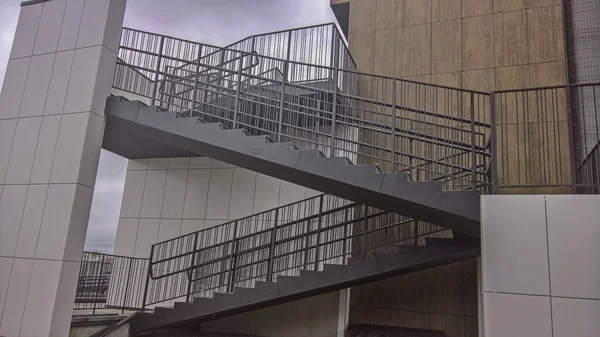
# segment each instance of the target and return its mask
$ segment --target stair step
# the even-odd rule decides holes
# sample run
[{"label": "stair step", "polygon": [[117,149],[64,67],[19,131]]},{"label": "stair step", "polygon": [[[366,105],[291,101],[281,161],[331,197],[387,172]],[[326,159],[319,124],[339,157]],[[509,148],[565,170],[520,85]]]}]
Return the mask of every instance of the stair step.
[{"label": "stair step", "polygon": [[187,302],[175,302],[174,305],[174,310],[184,310],[182,309],[187,308],[193,305],[193,303]]},{"label": "stair step", "polygon": [[384,183],[387,184],[391,184],[403,186],[405,184],[413,181],[411,175],[405,172],[386,172],[385,175]]},{"label": "stair step", "polygon": [[255,281],[255,288],[258,289],[263,289],[270,290],[277,289],[278,284],[274,282],[260,281]]},{"label": "stair step", "polygon": [[154,312],[156,316],[169,316],[176,312],[173,306],[166,306],[168,307],[159,306],[154,309]]},{"label": "stair step", "polygon": [[284,142],[282,143],[275,142],[271,143],[266,143],[265,146],[267,148],[279,148],[283,150],[285,149],[286,150],[293,151],[298,150],[294,143],[290,142]]},{"label": "stair step", "polygon": [[219,123],[199,123],[198,128],[199,131],[205,132],[209,132],[216,131],[225,130],[223,124]]},{"label": "stair step", "polygon": [[317,277],[323,273],[322,271],[318,271],[303,269],[304,270],[300,270],[300,277],[305,278]]},{"label": "stair step", "polygon": [[301,157],[312,158],[327,158],[323,153],[322,151],[315,149],[306,149],[304,150],[300,150],[301,156]]},{"label": "stair step", "polygon": [[323,267],[323,271],[326,272],[338,272],[346,267],[345,265],[331,264],[324,264]]},{"label": "stair step", "polygon": [[350,165],[349,169],[363,173],[368,174],[381,174],[382,172],[378,165],[374,164],[357,164],[355,165]]},{"label": "stair step", "polygon": [[167,116],[172,118],[176,118],[178,113],[170,111],[165,111],[161,109],[157,106],[148,106],[143,104],[138,106],[140,106],[140,113],[152,114],[156,114],[162,116]]},{"label": "stair step", "polygon": [[372,267],[372,265],[376,265],[376,261],[372,259],[358,258],[352,258],[352,257],[347,259],[347,266],[352,267],[356,267],[365,268]]},{"label": "stair step", "polygon": [[441,249],[447,248],[452,249],[452,248],[461,249],[473,249],[479,247],[480,243],[479,240],[468,238],[425,238],[425,242],[427,247],[438,247]]},{"label": "stair step", "polygon": [[273,143],[272,139],[265,135],[261,135],[263,136],[249,136],[245,137],[244,141],[246,144],[250,144],[258,146],[264,146],[264,145],[269,143]]},{"label": "stair step", "polygon": [[213,298],[205,297],[203,297],[197,296],[193,298],[192,303],[193,304],[195,305],[200,304],[206,303],[213,300]]},{"label": "stair step", "polygon": [[320,178],[325,178],[373,191],[379,191],[385,175],[374,171],[371,173],[365,173],[363,168],[356,169],[349,159],[345,157],[332,157],[334,158],[318,157],[314,152],[310,153],[305,151],[300,152],[301,154],[295,167],[300,170],[304,171]]}]

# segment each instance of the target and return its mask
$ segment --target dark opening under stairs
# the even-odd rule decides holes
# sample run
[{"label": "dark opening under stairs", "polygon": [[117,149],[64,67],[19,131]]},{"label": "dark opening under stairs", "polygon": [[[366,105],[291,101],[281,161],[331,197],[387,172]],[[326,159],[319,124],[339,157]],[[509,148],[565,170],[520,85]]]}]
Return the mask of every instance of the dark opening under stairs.
[{"label": "dark opening under stairs", "polygon": [[132,147],[136,140],[141,146],[151,147],[155,144],[163,144],[180,150],[177,154],[190,153],[209,157],[336,196],[435,224],[472,237],[480,237],[479,225],[480,217],[479,206],[480,192],[471,190],[445,191],[443,181],[413,181],[408,172],[382,172],[376,164],[353,164],[347,157],[327,157],[318,149],[298,150],[294,144],[289,142],[279,143],[265,135],[253,136],[241,128],[227,129],[222,123],[204,123],[200,117],[182,117],[179,112],[165,111],[156,106],[148,106],[138,101],[129,101],[122,97],[113,96],[108,99],[106,107],[107,123],[104,148],[124,156],[122,142],[127,139]]},{"label": "dark opening under stairs", "polygon": [[445,332],[441,331],[407,328],[403,328],[384,326],[361,324],[353,324],[348,329],[347,337],[446,337]]},{"label": "dark opening under stairs", "polygon": [[454,238],[425,238],[425,245],[401,245],[394,248],[395,252],[375,252],[370,255],[371,258],[348,258],[345,265],[324,264],[321,271],[301,270],[299,276],[278,276],[276,282],[256,281],[254,288],[235,287],[231,293],[215,293],[213,298],[196,297],[190,302],[176,302],[173,307],[156,307],[155,312],[136,316],[132,323],[132,330],[136,333],[180,327],[192,327],[202,322],[225,316],[252,310],[342,289],[374,281],[410,273],[479,256],[479,240],[458,236]]}]

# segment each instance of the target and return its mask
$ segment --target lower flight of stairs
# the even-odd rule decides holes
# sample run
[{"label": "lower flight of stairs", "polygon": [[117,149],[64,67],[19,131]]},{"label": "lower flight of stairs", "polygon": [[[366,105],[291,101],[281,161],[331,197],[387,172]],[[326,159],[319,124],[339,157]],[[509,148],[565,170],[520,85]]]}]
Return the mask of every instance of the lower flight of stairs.
[{"label": "lower flight of stairs", "polygon": [[325,264],[322,271],[302,270],[299,276],[278,276],[276,282],[267,282],[257,281],[254,288],[235,287],[233,293],[216,293],[213,298],[194,298],[191,303],[180,302],[171,307],[157,307],[154,313],[137,315],[131,324],[133,334],[167,329],[194,326],[202,322],[222,317],[338,290],[358,285],[468,259],[479,255],[479,241],[460,236],[452,239],[427,238],[425,246],[397,246],[397,252],[372,253],[372,259],[349,258],[346,265]]},{"label": "lower flight of stairs", "polygon": [[321,151],[313,149],[299,150],[291,143],[277,143],[267,136],[253,136],[242,129],[226,129],[221,123],[204,123],[200,118],[182,118],[177,112],[163,111],[155,106],[147,106],[137,101],[129,101],[121,97],[113,96],[108,99],[106,107],[107,122],[104,148],[131,159],[136,154],[132,147],[136,138],[143,149],[138,151],[147,158],[160,143],[190,153],[209,157],[319,191],[440,226],[474,237],[479,237],[480,208],[479,203],[480,193],[476,191],[445,191],[441,181],[416,182],[405,172],[383,172],[374,164],[353,164],[347,157],[326,157]]}]

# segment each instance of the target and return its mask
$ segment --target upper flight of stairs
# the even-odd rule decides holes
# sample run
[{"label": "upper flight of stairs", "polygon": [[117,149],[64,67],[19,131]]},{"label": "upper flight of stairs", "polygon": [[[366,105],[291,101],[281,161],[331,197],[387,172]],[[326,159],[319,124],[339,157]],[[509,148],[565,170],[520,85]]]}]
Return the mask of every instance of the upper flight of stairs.
[{"label": "upper flight of stairs", "polygon": [[479,240],[460,236],[451,239],[427,238],[424,246],[396,246],[396,252],[372,253],[372,259],[349,258],[346,265],[325,264],[322,271],[302,270],[299,276],[278,276],[276,282],[266,282],[256,281],[255,288],[247,288],[235,287],[233,293],[216,293],[213,298],[196,298],[190,303],[180,302],[169,308],[157,307],[154,313],[137,315],[131,322],[131,329],[135,334],[172,328],[193,327],[202,322],[234,314],[248,311],[342,289],[374,281],[410,273],[471,258],[479,255]]},{"label": "upper flight of stairs", "polygon": [[176,112],[164,111],[155,106],[147,106],[141,102],[127,100],[122,97],[114,96],[108,98],[106,107],[107,119],[103,148],[127,157],[122,143],[132,144],[136,142],[146,147],[166,146],[177,149],[181,152],[172,152],[174,156],[193,154],[206,156],[238,166],[343,198],[438,225],[472,237],[479,237],[480,210],[479,205],[480,194],[476,191],[443,191],[442,181],[413,182],[409,174],[401,172],[383,172],[374,164],[353,165],[346,157],[326,157],[320,150],[299,150],[291,143],[277,143],[266,136],[251,136],[242,129],[226,129],[221,123],[204,123],[200,118],[182,118]]}]

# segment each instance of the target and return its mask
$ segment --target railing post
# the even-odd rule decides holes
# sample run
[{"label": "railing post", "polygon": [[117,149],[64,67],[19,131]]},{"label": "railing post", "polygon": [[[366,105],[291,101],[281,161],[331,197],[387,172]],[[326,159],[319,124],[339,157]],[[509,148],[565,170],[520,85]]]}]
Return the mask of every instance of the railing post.
[{"label": "railing post", "polygon": [[235,100],[233,120],[232,127],[234,130],[237,126],[237,118],[240,105],[240,97],[241,85],[242,81],[241,81],[245,56],[244,53],[241,53],[241,57],[239,61],[238,71],[237,72],[238,76],[237,83]]},{"label": "railing post", "polygon": [[227,292],[233,292],[235,277],[236,252],[237,248],[237,238],[236,240],[237,235],[238,221],[234,221],[234,227],[232,243],[232,249],[230,257],[229,283],[227,287]]},{"label": "railing post", "polygon": [[415,220],[414,223],[414,243],[413,241],[414,246],[417,246],[418,244],[418,237],[419,231],[418,233],[419,224],[419,220]]},{"label": "railing post", "polygon": [[127,299],[127,296],[129,288],[129,283],[132,267],[133,258],[127,258],[129,259],[129,263],[127,276],[125,284],[125,292],[123,298],[122,307],[121,305],[122,311],[122,315],[124,312]]},{"label": "railing post", "polygon": [[491,175],[491,190],[492,194],[497,194],[498,184],[498,171],[497,148],[497,126],[496,119],[495,92],[492,91],[490,94],[490,123],[491,127],[490,134],[490,143],[491,161],[490,165]]},{"label": "railing post", "polygon": [[[567,78],[567,84],[565,87],[565,97],[567,104],[567,120],[568,132],[569,164],[570,168],[571,190],[571,194],[577,194],[577,176],[576,155],[576,151],[574,131],[574,126],[573,107],[571,88],[569,81],[571,79]],[[566,68],[569,69],[568,65]]]},{"label": "railing post", "polygon": [[94,296],[93,314],[95,314],[96,307],[99,299],[99,295],[100,281],[102,276],[102,272],[104,264],[105,255],[102,255],[101,263],[100,264],[100,269],[99,267],[97,278],[95,278],[96,286],[96,290]]},{"label": "railing post", "polygon": [[219,85],[220,87],[224,87],[225,86],[224,81],[224,70],[225,56],[226,50],[224,49],[220,49],[222,50],[219,63],[218,66],[220,67],[219,76]]},{"label": "railing post", "polygon": [[284,111],[285,99],[285,84],[287,80],[289,72],[289,66],[291,49],[292,31],[288,32],[287,50],[287,54],[286,59],[284,62],[284,66],[281,86],[280,101],[279,113],[278,120],[278,129],[276,137],[277,142],[281,142],[282,134],[282,128]]},{"label": "railing post", "polygon": [[308,247],[309,241],[309,233],[311,229],[311,221],[310,219],[306,221],[306,227],[303,247],[304,249],[304,269],[308,269],[308,261],[309,251],[310,251]]},{"label": "railing post", "polygon": [[192,285],[193,281],[193,274],[195,263],[196,252],[199,232],[195,232],[194,241],[191,258],[190,267],[191,268],[188,273],[188,285],[187,289],[186,302],[190,302],[190,298]]},{"label": "railing post", "polygon": [[573,14],[567,12],[567,1],[561,1],[561,6],[563,29],[563,34],[565,62],[565,76],[566,80],[565,93],[567,111],[567,118],[569,154],[570,175],[572,194],[577,194],[577,183],[576,152],[574,132],[573,105],[571,87],[571,75],[570,66],[572,61],[569,57],[569,47],[573,43],[569,37],[568,30],[572,27],[569,27],[569,16]]},{"label": "railing post", "polygon": [[470,108],[471,130],[471,165],[472,173],[471,171],[472,179],[472,189],[474,192],[477,188],[477,165],[476,161],[475,140],[475,95],[472,91],[470,94]]},{"label": "railing post", "polygon": [[162,60],[163,54],[163,49],[165,36],[161,36],[159,47],[159,53],[156,68],[156,76],[154,85],[152,98],[151,103],[151,105],[155,105],[156,96],[158,87],[159,78]]},{"label": "railing post", "polygon": [[366,204],[364,207],[364,214],[363,223],[364,227],[363,234],[363,258],[366,258],[367,256],[367,237],[368,217],[368,207]]},{"label": "railing post", "polygon": [[148,261],[148,266],[146,280],[145,284],[144,293],[142,301],[142,311],[146,310],[145,309],[148,292],[148,289],[151,275],[152,271],[152,262],[154,249],[154,245],[151,245],[150,257]]},{"label": "railing post", "polygon": [[336,137],[335,134],[336,130],[337,110],[338,90],[339,68],[339,50],[338,45],[339,41],[334,41],[335,48],[334,49],[333,79],[333,97],[332,110],[331,133],[331,146],[330,153],[329,157],[335,157],[335,141]]},{"label": "railing post", "polygon": [[272,282],[273,280],[274,258],[276,245],[277,233],[278,217],[279,213],[279,209],[278,207],[275,211],[275,222],[273,227],[271,231],[270,244],[269,253],[269,257],[267,271],[267,282]]},{"label": "railing post", "polygon": [[392,172],[396,172],[396,130],[397,126],[396,121],[396,100],[397,80],[393,78],[392,91],[392,109],[391,124],[392,122],[391,130],[392,134],[391,147],[391,154]]},{"label": "railing post", "polygon": [[193,117],[193,113],[195,110],[196,103],[197,99],[197,94],[199,78],[200,65],[201,63],[200,61],[202,53],[203,46],[201,43],[198,47],[198,53],[196,63],[196,69],[195,73],[194,86],[192,95],[192,99],[189,117]]},{"label": "railing post", "polygon": [[342,256],[342,264],[345,264],[347,251],[348,223],[348,210],[347,208],[344,212],[344,225],[343,240],[343,244],[342,251],[343,249]]},{"label": "railing post", "polygon": [[289,67],[289,61],[284,61],[284,66],[282,79],[280,93],[279,111],[278,122],[278,129],[276,137],[277,142],[281,142],[282,134],[282,127],[284,111],[285,103],[285,97],[286,83],[288,75]]},{"label": "railing post", "polygon": [[322,225],[323,202],[323,195],[321,195],[319,199],[319,213],[317,227],[317,240],[315,251],[315,260],[314,271],[318,271],[319,260],[320,240]]}]

